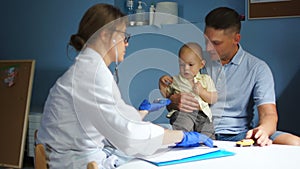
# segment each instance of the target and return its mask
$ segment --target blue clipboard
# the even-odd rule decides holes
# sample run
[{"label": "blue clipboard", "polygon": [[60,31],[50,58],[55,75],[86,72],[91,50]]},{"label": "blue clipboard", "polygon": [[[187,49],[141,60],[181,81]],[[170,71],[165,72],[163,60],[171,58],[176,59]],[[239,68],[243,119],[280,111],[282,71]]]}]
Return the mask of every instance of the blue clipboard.
[{"label": "blue clipboard", "polygon": [[157,166],[163,166],[176,164],[190,162],[203,160],[217,158],[229,156],[232,156],[236,154],[233,152],[228,151],[222,149],[215,151],[204,154],[193,156],[176,160],[160,162],[147,161]]}]

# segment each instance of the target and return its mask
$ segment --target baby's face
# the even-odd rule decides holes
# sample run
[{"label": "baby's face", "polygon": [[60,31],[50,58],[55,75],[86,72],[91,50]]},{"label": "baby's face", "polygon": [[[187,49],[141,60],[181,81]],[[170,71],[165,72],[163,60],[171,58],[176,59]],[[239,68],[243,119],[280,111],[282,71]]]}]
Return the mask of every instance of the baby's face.
[{"label": "baby's face", "polygon": [[179,62],[179,67],[181,76],[182,76],[187,79],[192,80],[193,80],[194,76],[198,73],[200,69],[204,67],[204,65],[201,58],[199,56],[192,52],[188,51],[184,51],[180,53]]}]

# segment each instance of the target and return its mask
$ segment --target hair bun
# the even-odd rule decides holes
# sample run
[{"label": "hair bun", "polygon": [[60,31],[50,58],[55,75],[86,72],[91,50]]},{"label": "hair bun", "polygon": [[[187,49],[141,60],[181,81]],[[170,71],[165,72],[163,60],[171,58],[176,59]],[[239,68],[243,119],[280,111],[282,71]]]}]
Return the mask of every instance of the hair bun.
[{"label": "hair bun", "polygon": [[79,35],[78,34],[75,34],[71,35],[71,36],[69,44],[74,47],[77,51],[80,51],[83,47],[86,41]]}]

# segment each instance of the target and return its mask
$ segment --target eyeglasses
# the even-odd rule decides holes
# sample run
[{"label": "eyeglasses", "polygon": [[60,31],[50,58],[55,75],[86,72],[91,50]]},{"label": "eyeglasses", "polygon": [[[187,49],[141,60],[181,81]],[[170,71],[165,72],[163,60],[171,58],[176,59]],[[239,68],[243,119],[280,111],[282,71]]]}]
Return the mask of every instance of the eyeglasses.
[{"label": "eyeglasses", "polygon": [[131,35],[123,31],[118,30],[114,30],[114,31],[119,32],[124,34],[124,43],[128,43],[131,36]]}]

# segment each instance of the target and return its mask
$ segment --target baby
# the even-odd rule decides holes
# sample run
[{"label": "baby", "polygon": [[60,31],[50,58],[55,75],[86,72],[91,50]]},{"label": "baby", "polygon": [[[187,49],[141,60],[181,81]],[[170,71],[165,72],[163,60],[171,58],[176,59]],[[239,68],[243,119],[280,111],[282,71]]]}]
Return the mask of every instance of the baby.
[{"label": "baby", "polygon": [[202,57],[202,49],[200,45],[193,42],[184,44],[179,51],[179,65],[180,71],[179,75],[171,77],[167,75],[160,78],[159,83],[160,92],[164,97],[169,98],[172,94],[181,93],[179,92],[189,93],[193,94],[195,98],[198,102],[200,107],[200,111],[188,112],[184,112],[176,110],[169,110],[167,117],[170,118],[170,123],[174,129],[178,130],[191,131],[196,131],[206,135],[215,140],[214,127],[212,121],[212,114],[209,105],[215,103],[217,100],[217,92],[214,83],[209,75],[205,74],[201,74],[200,71],[205,65],[205,61]]}]

